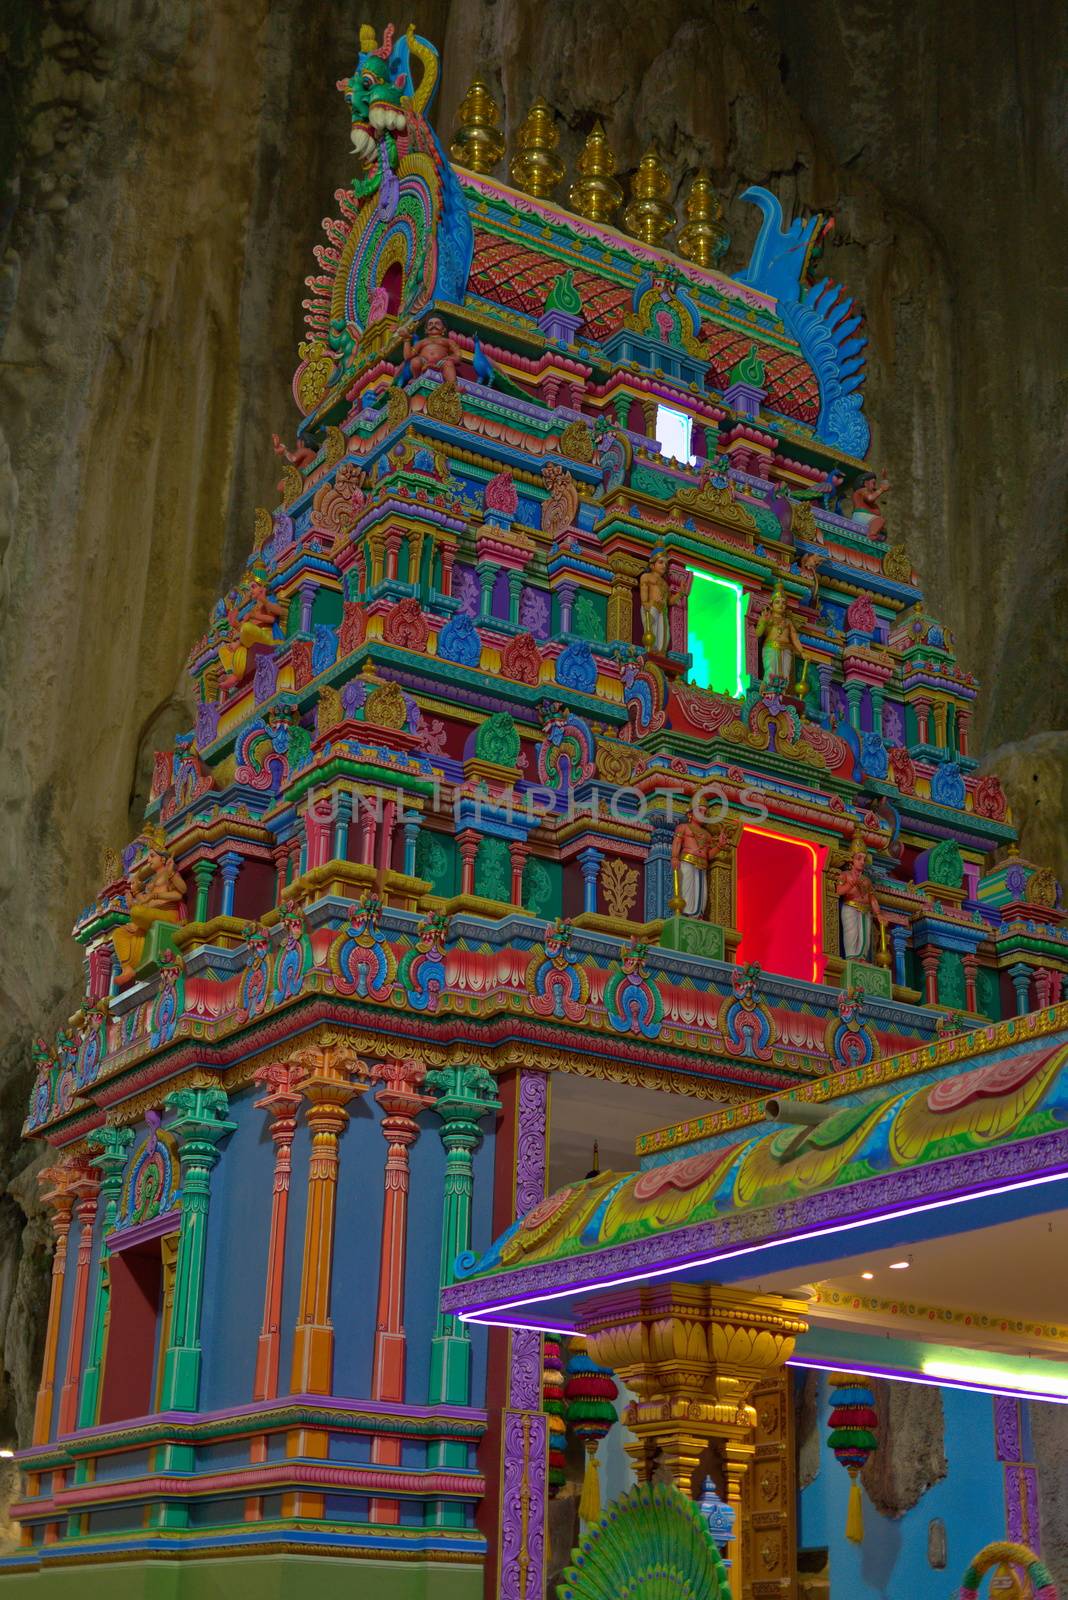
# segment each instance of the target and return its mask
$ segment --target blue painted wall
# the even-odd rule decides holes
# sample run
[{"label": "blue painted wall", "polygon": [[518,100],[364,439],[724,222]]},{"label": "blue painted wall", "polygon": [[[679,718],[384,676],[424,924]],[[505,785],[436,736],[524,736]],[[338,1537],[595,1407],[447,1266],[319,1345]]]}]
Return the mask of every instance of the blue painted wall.
[{"label": "blue painted wall", "polygon": [[220,1159],[213,1172],[208,1224],[201,1337],[203,1358],[198,1409],[208,1411],[249,1402],[252,1398],[257,1342],[262,1316],[273,1176],[274,1154],[266,1114],[252,1104],[262,1091],[250,1087],[231,1098],[229,1116],[238,1126],[222,1146]]},{"label": "blue painted wall", "polygon": [[[832,1597],[843,1600],[956,1600],[965,1567],[984,1545],[1005,1537],[1003,1470],[995,1457],[992,1400],[986,1396],[943,1390],[947,1477],[932,1487],[904,1517],[890,1520],[877,1513],[865,1496],[864,1509],[865,1537],[862,1545],[852,1545],[845,1537],[849,1477],[823,1443],[819,1475],[800,1494],[799,1544],[803,1548],[828,1548]],[[948,1560],[945,1570],[932,1569],[928,1561],[928,1526],[934,1517],[945,1523]],[[821,1377],[819,1398],[820,1440],[827,1440],[829,1409],[827,1380]]]}]

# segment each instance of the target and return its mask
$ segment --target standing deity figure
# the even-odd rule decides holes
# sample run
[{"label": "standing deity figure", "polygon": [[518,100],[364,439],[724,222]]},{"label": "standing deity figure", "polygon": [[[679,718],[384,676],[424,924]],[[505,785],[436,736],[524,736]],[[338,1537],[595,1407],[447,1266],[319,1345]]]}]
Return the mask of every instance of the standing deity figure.
[{"label": "standing deity figure", "polygon": [[733,844],[731,832],[725,823],[714,832],[701,820],[699,804],[694,803],[690,816],[676,826],[672,843],[672,863],[676,892],[671,907],[690,918],[703,919],[706,915],[709,903],[708,874],[713,861]]},{"label": "standing deity figure", "polygon": [[431,369],[441,370],[443,381],[447,384],[456,385],[456,362],[463,358],[463,350],[449,334],[441,317],[437,315],[430,315],[426,320],[423,337],[413,343],[410,339],[405,339],[403,351],[413,379]]},{"label": "standing deity figure", "polygon": [[762,684],[766,686],[777,679],[788,690],[792,687],[795,655],[808,659],[808,653],[802,644],[789,610],[783,585],[780,579],[775,583],[770,603],[760,617],[756,630],[757,639],[762,641]]},{"label": "standing deity figure", "polygon": [[891,488],[884,469],[881,482],[878,482],[876,474],[867,474],[855,488],[853,494],[853,520],[861,525],[862,530],[871,538],[881,537],[885,526],[885,517],[879,504],[880,500]]},{"label": "standing deity figure", "polygon": [[177,924],[180,920],[186,885],[176,869],[173,857],[166,848],[165,834],[159,829],[148,829],[142,837],[146,850],[145,858],[131,873],[127,906],[130,922],[114,929],[112,935],[113,950],[120,965],[116,983],[121,987],[133,981],[142,958],[146,933],[156,921]]},{"label": "standing deity figure", "polygon": [[836,879],[836,891],[841,903],[842,953],[846,960],[865,961],[870,960],[873,922],[878,921],[881,927],[885,922],[867,870],[869,855],[862,845],[852,849],[848,862],[839,872]]},{"label": "standing deity figure", "polygon": [[668,651],[670,639],[670,608],[679,598],[678,592],[671,588],[668,575],[668,557],[663,551],[656,551],[640,579],[639,590],[644,646],[662,656]]},{"label": "standing deity figure", "polygon": [[219,681],[223,688],[235,688],[245,676],[249,665],[249,654],[254,646],[273,648],[275,641],[275,624],[283,618],[284,608],[269,598],[267,569],[257,565],[251,569],[248,582],[249,609],[244,618],[240,617],[241,596],[227,608],[228,637],[219,647],[219,661],[222,671]]}]

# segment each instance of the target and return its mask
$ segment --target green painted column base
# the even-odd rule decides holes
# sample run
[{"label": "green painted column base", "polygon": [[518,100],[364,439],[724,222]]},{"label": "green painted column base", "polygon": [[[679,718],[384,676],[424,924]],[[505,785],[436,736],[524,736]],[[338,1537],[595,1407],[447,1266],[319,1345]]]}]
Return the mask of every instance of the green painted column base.
[{"label": "green painted column base", "polygon": [[843,986],[847,988],[861,986],[868,997],[892,999],[892,978],[890,969],[863,962],[849,960],[844,963]]},{"label": "green painted column base", "polygon": [[692,954],[720,961],[725,959],[725,934],[722,926],[682,916],[672,916],[665,922],[660,941],[662,947],[684,953]]},{"label": "green painted column base", "polygon": [[0,1600],[83,1600],[87,1594],[106,1594],[109,1600],[307,1600],[353,1600],[353,1596],[374,1596],[374,1600],[481,1600],[483,1581],[482,1564],[375,1561],[356,1558],[274,1554],[184,1561],[112,1562],[27,1572],[0,1569]]}]

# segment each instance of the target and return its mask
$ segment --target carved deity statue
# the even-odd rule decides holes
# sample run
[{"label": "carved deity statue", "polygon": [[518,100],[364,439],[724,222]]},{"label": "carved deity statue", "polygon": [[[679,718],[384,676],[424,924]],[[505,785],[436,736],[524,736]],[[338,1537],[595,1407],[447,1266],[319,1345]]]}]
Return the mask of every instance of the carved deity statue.
[{"label": "carved deity statue", "polygon": [[572,474],[557,463],[550,461],[543,466],[541,477],[548,491],[548,498],[542,503],[540,523],[542,530],[555,539],[567,529],[573,526],[578,512],[579,494]]},{"label": "carved deity statue", "polygon": [[836,889],[841,905],[842,953],[846,960],[867,961],[871,956],[873,922],[878,921],[881,927],[885,922],[867,870],[869,855],[862,845],[857,845],[852,849],[848,862],[837,874]]},{"label": "carved deity statue", "polygon": [[785,591],[780,579],[775,585],[769,605],[762,614],[756,628],[757,639],[762,640],[762,684],[767,685],[778,679],[788,691],[792,687],[795,655],[807,660],[808,653],[802,644],[789,611]]},{"label": "carved deity statue", "polygon": [[404,356],[409,365],[412,378],[416,378],[430,369],[440,370],[445,384],[456,385],[456,362],[462,359],[463,351],[448,332],[441,316],[431,315],[426,320],[423,337],[414,342],[407,338],[404,343]]},{"label": "carved deity statue", "polygon": [[672,589],[669,580],[668,556],[663,552],[657,551],[640,577],[639,590],[644,646],[658,654],[667,653],[670,641],[670,608],[679,598],[678,592]]},{"label": "carved deity statue", "polygon": [[227,606],[228,637],[219,647],[220,685],[225,688],[236,687],[245,677],[250,665],[250,653],[255,646],[273,648],[276,641],[275,626],[283,617],[285,608],[269,598],[266,568],[252,567],[248,580],[249,607],[244,616],[240,616],[242,599],[240,590],[233,604]]},{"label": "carved deity statue", "polygon": [[882,536],[885,526],[885,517],[879,504],[880,500],[891,488],[884,469],[881,483],[875,474],[867,474],[855,488],[853,494],[853,519],[869,537],[876,538]]},{"label": "carved deity statue", "polygon": [[114,929],[112,935],[113,951],[119,963],[118,986],[125,986],[134,980],[143,952],[147,931],[156,922],[178,923],[186,886],[175,867],[174,859],[166,849],[164,836],[160,830],[148,830],[142,837],[146,847],[145,859],[131,872],[127,906],[130,922]]},{"label": "carved deity statue", "polygon": [[695,801],[690,816],[679,823],[675,830],[672,843],[672,864],[676,890],[671,906],[687,917],[702,919],[706,918],[709,902],[708,874],[713,861],[734,843],[729,825],[723,823],[715,832],[701,819],[700,805]]}]

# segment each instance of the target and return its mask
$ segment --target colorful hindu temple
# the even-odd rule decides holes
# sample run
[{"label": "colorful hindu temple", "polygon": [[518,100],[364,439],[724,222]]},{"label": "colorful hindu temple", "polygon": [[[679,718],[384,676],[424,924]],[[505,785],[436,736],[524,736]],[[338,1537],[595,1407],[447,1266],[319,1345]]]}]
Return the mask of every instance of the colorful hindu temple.
[{"label": "colorful hindu temple", "polygon": [[[277,507],[256,511],[246,571],[190,650],[196,724],[157,758],[144,832],[118,853],[73,931],[84,950],[85,999],[65,1030],[41,1042],[25,1134],[40,1145],[56,1252],[33,1437],[21,1452],[20,1549],[3,1561],[0,1595],[67,1596],[106,1581],[111,1595],[201,1600],[220,1593],[458,1600],[639,1595],[781,1600],[1056,1592],[1043,1560],[1042,1436],[1068,1401],[1068,1314],[1063,1285],[1068,1126],[1068,930],[1053,873],[1022,855],[999,779],[980,773],[968,736],[978,685],[925,605],[884,476],[868,467],[863,313],[822,268],[831,219],[786,217],[768,189],[743,192],[760,225],[747,265],[727,270],[732,241],[707,173],[688,178],[679,217],[663,160],[650,148],[625,194],[600,123],[567,182],[552,109],[536,101],[508,154],[489,88],[473,83],[448,150],[427,119],[440,67],[435,48],[412,32],[364,30],[345,95],[356,175],[327,214],[308,289]],[[893,1456],[926,1423],[914,1483]]]}]

